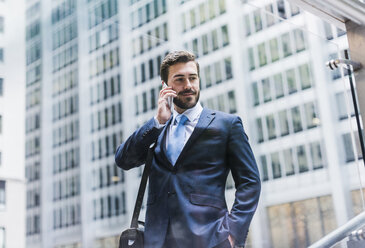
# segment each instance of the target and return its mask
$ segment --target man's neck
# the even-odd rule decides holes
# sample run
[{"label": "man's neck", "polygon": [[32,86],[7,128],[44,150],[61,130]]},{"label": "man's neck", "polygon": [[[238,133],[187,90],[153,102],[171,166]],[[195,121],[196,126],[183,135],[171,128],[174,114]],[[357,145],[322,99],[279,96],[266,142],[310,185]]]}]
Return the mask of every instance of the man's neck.
[{"label": "man's neck", "polygon": [[176,106],[174,106],[176,111],[180,114],[184,113],[187,109],[180,108],[175,105]]}]

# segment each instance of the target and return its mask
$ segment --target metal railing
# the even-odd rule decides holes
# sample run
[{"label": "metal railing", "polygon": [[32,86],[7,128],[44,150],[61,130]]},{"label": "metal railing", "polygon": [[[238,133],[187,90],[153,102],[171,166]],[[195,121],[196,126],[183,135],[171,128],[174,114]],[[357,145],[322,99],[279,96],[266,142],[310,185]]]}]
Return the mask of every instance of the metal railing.
[{"label": "metal railing", "polygon": [[308,247],[311,248],[316,248],[331,247],[337,243],[345,238],[349,237],[354,230],[357,230],[365,226],[365,211],[364,211],[340,227],[336,229],[319,240],[310,246]]}]

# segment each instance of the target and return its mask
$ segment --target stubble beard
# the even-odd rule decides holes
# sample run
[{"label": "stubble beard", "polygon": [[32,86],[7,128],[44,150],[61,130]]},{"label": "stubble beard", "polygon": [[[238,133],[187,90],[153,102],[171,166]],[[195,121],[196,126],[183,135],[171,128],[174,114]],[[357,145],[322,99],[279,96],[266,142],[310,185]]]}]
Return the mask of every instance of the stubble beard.
[{"label": "stubble beard", "polygon": [[[189,109],[195,107],[198,101],[199,101],[200,96],[200,92],[199,90],[196,94],[188,97],[180,96],[174,98],[173,101],[176,106],[182,109]],[[196,100],[191,100],[191,98],[193,98]]]}]

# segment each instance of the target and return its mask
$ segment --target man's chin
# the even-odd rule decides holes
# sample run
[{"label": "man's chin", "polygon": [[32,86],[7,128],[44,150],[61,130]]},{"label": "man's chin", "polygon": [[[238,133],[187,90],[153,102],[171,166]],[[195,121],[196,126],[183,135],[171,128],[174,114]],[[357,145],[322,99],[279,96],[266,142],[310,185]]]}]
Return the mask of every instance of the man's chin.
[{"label": "man's chin", "polygon": [[189,101],[183,101],[185,102],[179,101],[174,102],[174,104],[178,107],[182,109],[189,109],[195,107],[198,101],[196,100],[198,99],[193,99],[192,97],[188,97],[192,99],[191,100],[187,99]]}]

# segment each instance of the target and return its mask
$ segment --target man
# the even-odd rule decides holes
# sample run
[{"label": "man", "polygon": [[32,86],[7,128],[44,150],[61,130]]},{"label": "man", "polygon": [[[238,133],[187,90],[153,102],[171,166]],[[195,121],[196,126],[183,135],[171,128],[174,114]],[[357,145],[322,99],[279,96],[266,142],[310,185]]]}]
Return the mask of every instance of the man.
[{"label": "man", "polygon": [[[236,116],[203,108],[199,101],[200,92],[199,85],[199,65],[195,60],[195,55],[185,51],[170,52],[163,60],[160,71],[162,82],[169,85],[160,91],[158,103],[157,115],[132,134],[127,141],[118,147],[115,158],[117,166],[127,170],[144,164],[150,144],[157,141],[150,174],[145,225],[145,247],[151,248],[170,247],[190,248],[233,247],[243,247],[245,242],[250,222],[257,207],[260,191],[260,181],[257,166],[240,118]],[[225,184],[230,169],[236,186],[235,202],[229,214],[225,200]],[[167,100],[173,97],[174,108],[172,112]]]}]

